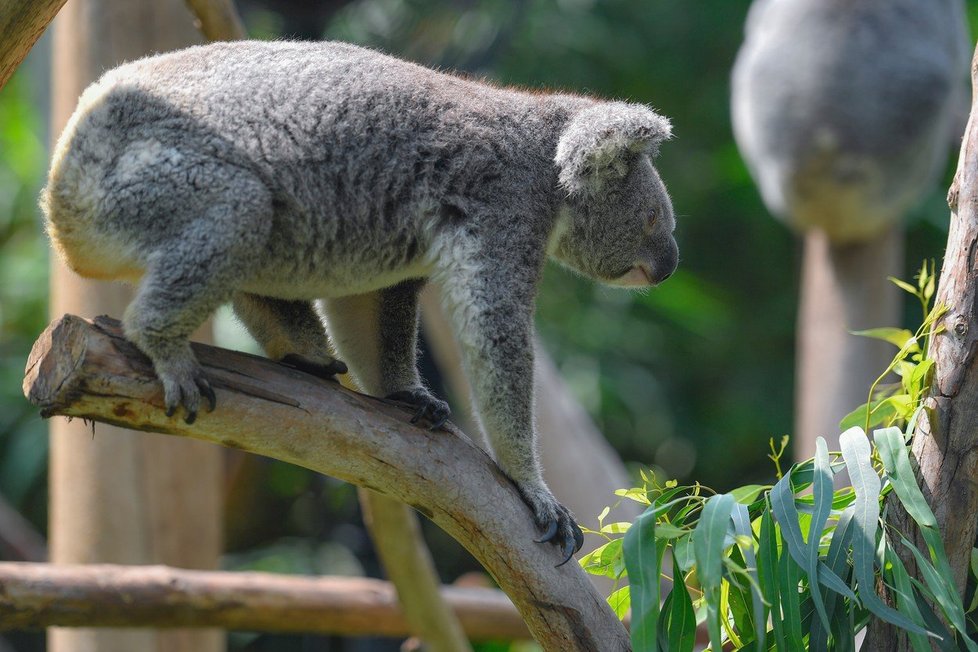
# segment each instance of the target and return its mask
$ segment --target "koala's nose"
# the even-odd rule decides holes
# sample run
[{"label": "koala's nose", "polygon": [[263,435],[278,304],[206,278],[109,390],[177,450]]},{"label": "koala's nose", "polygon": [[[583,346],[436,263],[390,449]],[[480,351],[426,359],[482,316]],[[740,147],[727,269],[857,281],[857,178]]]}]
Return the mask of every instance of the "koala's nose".
[{"label": "koala's nose", "polygon": [[656,284],[661,283],[668,279],[676,270],[678,263],[678,247],[673,239],[667,245],[662,248],[660,255],[656,261],[654,273],[656,278],[654,279]]}]

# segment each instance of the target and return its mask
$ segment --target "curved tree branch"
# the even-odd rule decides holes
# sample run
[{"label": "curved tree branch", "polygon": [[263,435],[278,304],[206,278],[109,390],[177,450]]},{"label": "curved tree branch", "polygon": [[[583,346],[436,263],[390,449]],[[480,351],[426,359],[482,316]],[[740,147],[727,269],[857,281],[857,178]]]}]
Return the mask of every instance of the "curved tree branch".
[{"label": "curved tree branch", "polygon": [[255,356],[195,344],[194,350],[218,394],[218,409],[200,416],[192,427],[177,416],[168,419],[163,412],[162,392],[148,360],[123,338],[116,322],[101,317],[93,323],[68,315],[50,325],[36,343],[28,363],[23,391],[45,416],[64,415],[209,441],[281,459],[369,488],[412,505],[457,539],[485,566],[521,612],[532,634],[546,650],[599,652],[631,649],[626,631],[577,565],[555,566],[561,559],[557,548],[532,542],[537,536],[530,513],[514,487],[492,460],[453,426],[436,433],[409,425],[409,415],[386,402],[367,397]]}]

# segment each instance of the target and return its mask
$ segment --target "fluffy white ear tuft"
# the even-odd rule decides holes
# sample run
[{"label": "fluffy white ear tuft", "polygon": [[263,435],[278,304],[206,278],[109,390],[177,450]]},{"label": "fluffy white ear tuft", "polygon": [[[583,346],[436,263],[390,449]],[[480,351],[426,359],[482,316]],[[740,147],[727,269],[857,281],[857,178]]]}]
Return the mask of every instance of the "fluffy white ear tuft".
[{"label": "fluffy white ear tuft", "polygon": [[605,180],[626,174],[629,155],[637,153],[645,153],[656,156],[659,143],[671,137],[671,122],[645,105],[617,102],[597,104],[578,113],[567,124],[558,144],[555,161],[559,169],[559,179],[562,186],[570,193],[593,191],[599,189]]}]

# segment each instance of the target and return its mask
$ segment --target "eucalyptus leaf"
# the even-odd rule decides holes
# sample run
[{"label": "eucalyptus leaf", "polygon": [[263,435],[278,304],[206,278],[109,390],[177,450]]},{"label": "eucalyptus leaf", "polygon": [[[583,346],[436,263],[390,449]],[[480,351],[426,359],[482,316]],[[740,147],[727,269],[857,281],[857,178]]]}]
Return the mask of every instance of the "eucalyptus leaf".
[{"label": "eucalyptus leaf", "polygon": [[657,627],[660,604],[660,568],[655,533],[656,511],[651,507],[640,515],[621,541],[630,587],[630,598],[632,611],[631,630],[631,642],[634,650],[654,652],[657,641]]}]

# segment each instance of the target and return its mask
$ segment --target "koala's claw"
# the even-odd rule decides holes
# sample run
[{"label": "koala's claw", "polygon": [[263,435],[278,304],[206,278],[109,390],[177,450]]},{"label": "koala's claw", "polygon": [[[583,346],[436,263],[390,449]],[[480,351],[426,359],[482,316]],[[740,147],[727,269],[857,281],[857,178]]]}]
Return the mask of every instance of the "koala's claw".
[{"label": "koala's claw", "polygon": [[337,374],[343,374],[347,373],[348,369],[347,365],[341,361],[334,359],[330,362],[325,364],[320,362],[315,361],[303,355],[291,353],[282,357],[279,362],[303,372],[328,380],[335,380],[334,376]]},{"label": "koala's claw", "polygon": [[543,536],[539,539],[535,539],[534,542],[539,543],[546,543],[552,541],[556,535],[558,530],[558,520],[551,520],[547,529]]},{"label": "koala's claw", "polygon": [[212,387],[201,369],[196,366],[182,373],[159,374],[164,388],[165,415],[171,418],[176,412],[178,407],[182,406],[186,410],[185,423],[189,426],[196,421],[202,395],[208,401],[209,411],[213,411],[216,406],[216,395]]},{"label": "koala's claw", "polygon": [[545,532],[539,539],[534,539],[535,543],[549,543],[558,547],[562,555],[562,561],[556,567],[566,564],[583,545],[584,539],[583,531],[577,524],[569,511],[554,499],[545,486],[523,485],[516,483],[522,497],[533,513],[535,524]]},{"label": "koala's claw", "polygon": [[410,422],[416,424],[423,419],[429,422],[429,430],[438,430],[444,426],[450,415],[450,409],[447,403],[436,398],[424,391],[418,390],[403,390],[387,395],[387,399],[410,404],[415,410]]}]

